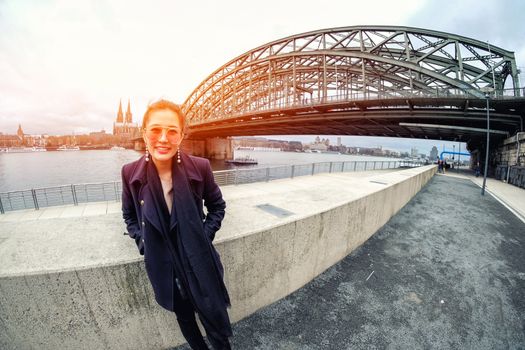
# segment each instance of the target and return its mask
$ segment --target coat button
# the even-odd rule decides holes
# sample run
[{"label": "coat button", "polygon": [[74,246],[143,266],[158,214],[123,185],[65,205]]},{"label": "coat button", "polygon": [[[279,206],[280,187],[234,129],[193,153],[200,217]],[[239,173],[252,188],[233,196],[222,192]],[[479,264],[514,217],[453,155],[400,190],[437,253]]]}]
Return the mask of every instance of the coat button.
[{"label": "coat button", "polygon": [[142,226],[145,227],[145,223],[146,222],[142,221]]},{"label": "coat button", "polygon": [[140,205],[143,206],[144,204],[144,200],[140,200]]}]

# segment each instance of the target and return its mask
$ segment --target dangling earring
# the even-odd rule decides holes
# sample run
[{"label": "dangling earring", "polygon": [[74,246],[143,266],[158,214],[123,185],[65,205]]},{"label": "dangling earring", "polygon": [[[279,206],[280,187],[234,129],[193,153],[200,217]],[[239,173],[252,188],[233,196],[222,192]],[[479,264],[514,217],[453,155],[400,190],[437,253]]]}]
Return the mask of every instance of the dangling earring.
[{"label": "dangling earring", "polygon": [[177,151],[177,163],[179,164],[181,163],[180,154],[180,148],[178,148]]},{"label": "dangling earring", "polygon": [[145,160],[147,162],[149,162],[149,152],[147,148],[146,147]]}]

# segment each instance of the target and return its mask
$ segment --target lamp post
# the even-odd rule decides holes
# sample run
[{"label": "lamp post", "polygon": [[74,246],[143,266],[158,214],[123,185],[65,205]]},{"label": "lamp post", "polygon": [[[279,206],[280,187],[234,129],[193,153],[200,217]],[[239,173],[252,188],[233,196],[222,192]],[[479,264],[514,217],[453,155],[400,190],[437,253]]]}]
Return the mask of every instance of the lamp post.
[{"label": "lamp post", "polygon": [[460,158],[461,154],[461,143],[459,140],[458,145],[458,172],[459,172],[461,164]]},{"label": "lamp post", "polygon": [[484,175],[481,193],[481,196],[485,194],[486,181],[488,169],[489,153],[489,145],[490,139],[489,141],[490,127],[490,121],[489,104],[490,92],[494,90],[495,89],[488,87],[486,87],[481,90],[484,92],[486,101],[487,120],[486,143],[486,153],[485,158]]},{"label": "lamp post", "polygon": [[453,144],[453,150],[452,163],[452,167],[454,170],[455,166],[455,144]]}]

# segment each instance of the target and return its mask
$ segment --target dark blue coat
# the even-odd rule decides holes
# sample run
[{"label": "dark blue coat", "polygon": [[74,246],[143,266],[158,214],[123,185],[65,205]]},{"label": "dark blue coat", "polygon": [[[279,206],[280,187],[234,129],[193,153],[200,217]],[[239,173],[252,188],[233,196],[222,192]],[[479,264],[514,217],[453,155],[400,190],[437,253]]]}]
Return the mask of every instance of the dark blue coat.
[{"label": "dark blue coat", "polygon": [[[195,221],[199,221],[203,228],[204,239],[190,241],[187,248],[190,256],[184,268],[191,278],[186,279],[195,306],[201,306],[200,311],[210,314],[211,322],[215,324],[217,331],[227,335],[231,332],[227,318],[226,307],[230,302],[223,281],[224,271],[217,252],[211,243],[220,227],[225,214],[225,204],[220,190],[214,180],[208,159],[187,155],[181,152],[182,165],[191,191],[186,191],[188,198],[178,198],[186,192],[174,185],[174,194],[181,205],[173,206],[178,218],[189,222],[178,222],[173,214],[169,226],[171,230],[176,224],[185,227],[195,227]],[[140,254],[144,255],[145,267],[154,291],[156,301],[167,310],[174,311],[173,298],[175,283],[173,254],[177,254],[162,235],[162,219],[158,213],[148,180],[146,170],[148,164],[142,156],[138,161],[124,165],[122,169],[122,209],[129,236],[135,240]],[[188,205],[189,201],[194,201],[198,214]],[[217,315],[217,304],[224,308]],[[206,216],[203,210],[203,202],[207,210]],[[206,271],[202,271],[204,265],[208,266]],[[220,321],[212,322],[214,317]]]}]

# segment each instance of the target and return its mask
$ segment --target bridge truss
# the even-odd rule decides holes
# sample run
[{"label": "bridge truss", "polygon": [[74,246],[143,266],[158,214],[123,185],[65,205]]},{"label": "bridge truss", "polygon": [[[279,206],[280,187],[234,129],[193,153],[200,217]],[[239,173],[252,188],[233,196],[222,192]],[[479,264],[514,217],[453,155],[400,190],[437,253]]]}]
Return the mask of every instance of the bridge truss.
[{"label": "bridge truss", "polygon": [[329,134],[415,137],[471,140],[480,135],[485,117],[485,92],[491,90],[491,105],[495,126],[494,134],[510,134],[523,128],[524,105],[518,79],[518,71],[513,53],[487,43],[453,34],[416,28],[383,26],[366,26],[327,29],[292,36],[266,44],[240,55],[215,71],[196,88],[183,104],[193,133],[208,136],[292,134]]}]

